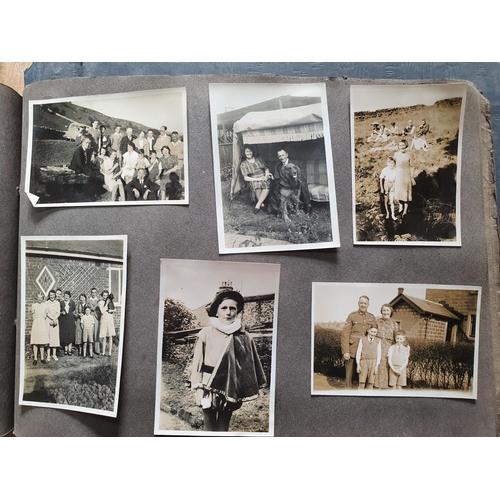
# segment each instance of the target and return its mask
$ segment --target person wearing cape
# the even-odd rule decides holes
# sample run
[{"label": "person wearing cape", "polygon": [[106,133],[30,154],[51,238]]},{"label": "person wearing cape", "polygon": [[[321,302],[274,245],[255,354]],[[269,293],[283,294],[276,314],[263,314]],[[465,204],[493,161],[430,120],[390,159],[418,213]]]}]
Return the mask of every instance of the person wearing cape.
[{"label": "person wearing cape", "polygon": [[239,292],[232,290],[225,290],[218,293],[207,309],[211,325],[204,328],[199,332],[193,356],[190,381],[192,389],[196,391],[196,403],[203,408],[204,428],[208,431],[228,431],[232,413],[241,407],[244,402],[256,399],[259,395],[259,389],[268,383],[253,339],[242,327],[241,322],[244,300]]}]

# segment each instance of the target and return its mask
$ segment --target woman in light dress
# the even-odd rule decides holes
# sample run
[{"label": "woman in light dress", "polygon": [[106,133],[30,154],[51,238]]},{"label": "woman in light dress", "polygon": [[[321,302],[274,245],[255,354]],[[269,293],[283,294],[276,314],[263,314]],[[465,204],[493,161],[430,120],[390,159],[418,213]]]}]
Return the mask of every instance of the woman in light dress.
[{"label": "woman in light dress", "polygon": [[47,309],[47,304],[44,300],[44,296],[40,291],[37,295],[37,302],[33,303],[31,307],[31,313],[33,318],[33,322],[31,330],[30,342],[33,349],[33,365],[36,365],[38,361],[38,352],[40,352],[40,360],[44,365],[46,361],[44,358],[45,352],[45,348],[49,343],[49,332],[46,321]]},{"label": "woman in light dress", "polygon": [[108,291],[104,290],[101,294],[101,299],[98,304],[98,306],[101,312],[101,316],[99,330],[99,337],[101,344],[101,355],[106,355],[106,340],[108,339],[109,346],[107,355],[110,357],[112,353],[113,339],[116,335],[114,323],[114,318],[113,314],[115,311],[113,302]]},{"label": "woman in light dress", "polygon": [[412,188],[415,184],[414,175],[414,170],[411,164],[411,157],[408,151],[408,145],[407,141],[403,139],[398,143],[398,151],[395,152],[394,157],[396,164],[395,189],[395,198],[400,202],[399,211],[402,212],[403,217],[407,214],[409,202],[412,202]]}]

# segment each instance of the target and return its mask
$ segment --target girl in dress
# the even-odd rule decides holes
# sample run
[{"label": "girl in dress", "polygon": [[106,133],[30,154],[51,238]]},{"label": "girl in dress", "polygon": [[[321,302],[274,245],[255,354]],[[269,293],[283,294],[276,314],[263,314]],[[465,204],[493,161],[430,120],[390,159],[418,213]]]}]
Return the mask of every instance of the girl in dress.
[{"label": "girl in dress", "polygon": [[56,353],[56,349],[60,347],[59,328],[59,318],[61,311],[61,304],[56,298],[56,291],[52,289],[49,293],[49,299],[46,303],[47,308],[46,315],[46,322],[49,333],[49,347],[47,350],[47,361],[50,361],[50,349],[52,349],[52,358],[56,361],[58,360]]},{"label": "girl in dress", "polygon": [[40,291],[37,295],[37,302],[33,303],[31,307],[31,312],[33,319],[33,323],[31,331],[30,341],[33,349],[33,365],[36,365],[38,360],[38,352],[40,349],[40,357],[41,363],[45,364],[47,362],[44,358],[44,347],[49,344],[49,333],[46,321],[47,307],[43,294]]},{"label": "girl in dress", "polygon": [[111,357],[112,351],[113,339],[116,335],[114,324],[114,318],[113,313],[115,312],[113,300],[111,299],[108,291],[104,290],[101,294],[101,299],[98,304],[101,314],[99,333],[99,337],[101,342],[101,355],[106,355],[106,339],[108,339],[109,347],[107,356]]},{"label": "girl in dress", "polygon": [[208,310],[211,325],[202,329],[198,334],[193,357],[190,380],[192,389],[196,391],[195,398],[197,404],[203,409],[204,427],[206,431],[228,431],[232,413],[241,407],[243,402],[255,399],[259,396],[259,387],[266,385],[266,378],[252,337],[242,329],[241,318],[244,304],[244,300],[240,293],[233,290],[224,290],[216,295]]},{"label": "girl in dress", "polygon": [[249,183],[249,185],[256,198],[256,204],[254,208],[254,213],[258,213],[270,191],[270,182],[273,177],[263,160],[259,157],[255,157],[254,151],[252,147],[245,144],[244,149],[245,159],[241,162],[240,167],[244,180]]},{"label": "girl in dress", "polygon": [[399,200],[400,204],[399,208],[399,212],[402,212],[403,217],[407,214],[409,201],[412,201],[412,186],[415,185],[414,174],[414,170],[411,164],[411,157],[408,151],[408,142],[404,139],[399,142],[398,147],[399,150],[394,154],[394,159],[396,163],[395,190],[395,199]]},{"label": "girl in dress", "polygon": [[393,320],[391,318],[393,311],[392,307],[388,304],[383,304],[380,311],[382,316],[381,318],[377,319],[378,338],[380,338],[381,344],[381,360],[378,371],[375,377],[374,387],[381,389],[387,389],[389,381],[389,374],[388,355],[389,349],[395,340],[395,334],[398,329],[398,324]]}]

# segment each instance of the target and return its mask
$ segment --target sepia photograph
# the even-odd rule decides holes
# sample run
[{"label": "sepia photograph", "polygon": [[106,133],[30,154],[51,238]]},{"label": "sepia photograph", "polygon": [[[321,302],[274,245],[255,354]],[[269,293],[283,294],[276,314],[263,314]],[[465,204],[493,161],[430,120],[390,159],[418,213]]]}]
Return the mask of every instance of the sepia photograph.
[{"label": "sepia photograph", "polygon": [[19,404],[23,405],[55,408],[115,417],[117,413],[122,357],[125,305],[127,236],[76,236],[48,237],[21,237],[21,280],[22,284],[20,378]]},{"label": "sepia photograph", "polygon": [[339,239],[333,164],[325,83],[305,83],[301,84],[210,84],[210,104],[217,210],[219,253],[239,253],[301,250],[340,247]]},{"label": "sepia photograph", "polygon": [[408,397],[427,397],[477,399],[477,381],[479,318],[481,298],[481,287],[463,286],[400,284],[326,283],[315,282],[312,288],[312,368],[311,377],[312,395],[332,395]]},{"label": "sepia photograph", "polygon": [[29,128],[26,181],[25,190],[33,206],[55,207],[129,204],[188,204],[187,108],[185,88],[168,89],[35,101],[29,101]]},{"label": "sepia photograph", "polygon": [[460,203],[461,156],[463,122],[467,85],[459,83],[442,84],[351,86],[351,122],[354,244],[461,246]]},{"label": "sepia photograph", "polygon": [[274,435],[274,402],[277,314],[280,265],[276,264],[243,263],[189,260],[162,259],[161,266],[155,420],[154,433],[160,435],[182,434],[186,435],[239,435],[270,436]]}]

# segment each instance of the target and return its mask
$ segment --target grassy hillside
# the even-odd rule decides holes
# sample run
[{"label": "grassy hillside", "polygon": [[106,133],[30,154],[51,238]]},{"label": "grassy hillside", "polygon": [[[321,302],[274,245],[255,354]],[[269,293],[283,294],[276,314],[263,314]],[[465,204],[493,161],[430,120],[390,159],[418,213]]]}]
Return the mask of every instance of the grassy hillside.
[{"label": "grassy hillside", "polygon": [[[458,135],[459,129],[461,98],[441,100],[430,106],[422,105],[407,107],[355,113],[354,120],[355,191],[357,240],[362,241],[392,241],[396,240],[419,241],[437,241],[454,240],[456,236],[456,186]],[[416,183],[413,189],[413,200],[410,205],[408,215],[404,220],[399,216],[397,221],[386,220],[382,197],[379,188],[379,176],[388,159],[393,156],[396,149],[390,148],[391,140],[399,141],[402,137],[392,137],[384,142],[366,142],[372,131],[372,123],[376,122],[389,126],[394,121],[401,132],[410,119],[418,130],[419,123],[425,118],[430,127],[430,133],[425,137],[429,146],[429,151],[419,150],[411,151]],[[407,142],[411,145],[411,136]]]}]

